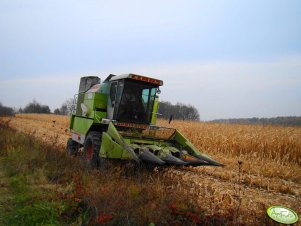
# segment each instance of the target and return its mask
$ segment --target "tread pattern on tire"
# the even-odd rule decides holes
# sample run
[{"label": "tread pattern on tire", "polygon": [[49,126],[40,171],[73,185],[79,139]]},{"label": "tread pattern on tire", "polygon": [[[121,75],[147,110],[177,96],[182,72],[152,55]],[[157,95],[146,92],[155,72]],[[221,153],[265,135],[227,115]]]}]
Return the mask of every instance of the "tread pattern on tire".
[{"label": "tread pattern on tire", "polygon": [[[99,154],[101,143],[101,137],[102,133],[97,131],[93,131],[89,132],[86,138],[84,145],[84,158],[87,163],[88,166],[94,168],[94,167],[98,167],[100,164]],[[91,142],[93,146],[93,155],[91,160],[87,160],[86,157],[87,147]]]}]

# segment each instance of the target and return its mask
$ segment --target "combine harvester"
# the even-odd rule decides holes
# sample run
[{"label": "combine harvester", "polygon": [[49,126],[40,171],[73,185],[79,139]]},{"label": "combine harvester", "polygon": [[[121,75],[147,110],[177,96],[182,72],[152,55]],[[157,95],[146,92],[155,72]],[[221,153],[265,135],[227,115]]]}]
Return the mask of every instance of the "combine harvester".
[{"label": "combine harvester", "polygon": [[99,166],[104,159],[134,160],[139,163],[149,163],[155,165],[177,165],[182,166],[186,165],[199,166],[203,165],[220,166],[224,166],[198,150],[178,131],[174,129],[156,126],[156,119],[158,108],[158,95],[162,91],[158,88],[163,85],[163,81],[135,74],[128,74],[117,76],[111,74],[101,83],[99,77],[82,77],[80,81],[79,91],[75,103],[76,108],[70,119],[70,127],[72,135],[67,144],[67,150],[69,154],[75,155],[81,150],[83,150],[83,156],[88,165],[93,167]]}]

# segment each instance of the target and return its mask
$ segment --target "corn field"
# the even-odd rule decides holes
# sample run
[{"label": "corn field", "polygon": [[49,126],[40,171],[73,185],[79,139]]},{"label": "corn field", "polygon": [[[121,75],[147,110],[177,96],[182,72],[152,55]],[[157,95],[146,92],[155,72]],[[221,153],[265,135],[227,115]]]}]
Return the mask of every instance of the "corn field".
[{"label": "corn field", "polygon": [[[294,209],[300,213],[301,209],[301,127],[291,127],[264,125],[250,125],[224,124],[188,121],[172,121],[170,125],[166,120],[159,120],[157,124],[161,126],[176,128],[202,152],[211,156],[219,162],[223,163],[226,167],[186,167],[182,169],[172,168],[163,170],[163,178],[172,181],[170,189],[180,189],[190,198],[213,214],[217,212],[226,214],[229,209],[236,209],[243,215],[251,212],[254,219],[257,214],[272,205],[283,205]],[[69,128],[69,117],[46,114],[19,114],[14,117],[0,119],[16,129],[33,135],[43,141],[56,140],[56,145],[64,150],[67,140],[70,136]]]}]

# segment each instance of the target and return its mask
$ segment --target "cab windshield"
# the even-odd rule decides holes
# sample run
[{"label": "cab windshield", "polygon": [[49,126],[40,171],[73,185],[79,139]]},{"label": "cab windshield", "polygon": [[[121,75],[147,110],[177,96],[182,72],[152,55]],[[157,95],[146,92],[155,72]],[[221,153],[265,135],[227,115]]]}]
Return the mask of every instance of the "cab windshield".
[{"label": "cab windshield", "polygon": [[157,87],[153,85],[137,81],[129,80],[125,80],[123,90],[121,95],[120,102],[116,113],[116,120],[125,122],[142,123],[146,124],[150,123],[152,115],[153,107],[156,94]]}]

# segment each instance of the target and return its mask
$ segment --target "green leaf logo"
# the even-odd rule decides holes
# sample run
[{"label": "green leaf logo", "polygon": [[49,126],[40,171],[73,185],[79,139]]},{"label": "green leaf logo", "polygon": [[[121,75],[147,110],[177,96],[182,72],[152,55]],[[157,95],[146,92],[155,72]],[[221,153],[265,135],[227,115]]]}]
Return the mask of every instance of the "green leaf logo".
[{"label": "green leaf logo", "polygon": [[297,213],[290,209],[286,207],[278,206],[273,206],[268,208],[267,213],[270,218],[279,223],[286,224],[292,224],[297,222],[298,221],[298,217]]}]

